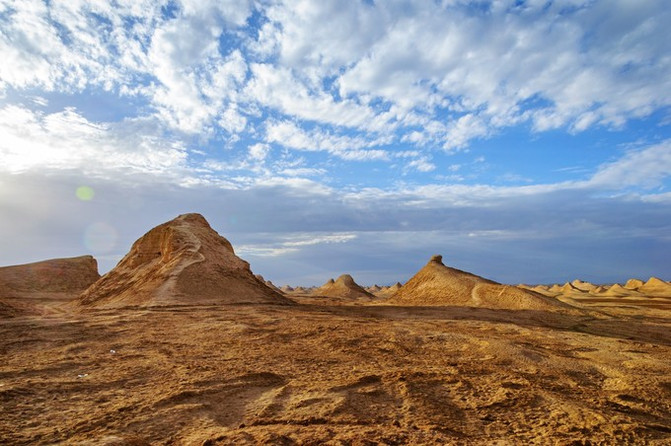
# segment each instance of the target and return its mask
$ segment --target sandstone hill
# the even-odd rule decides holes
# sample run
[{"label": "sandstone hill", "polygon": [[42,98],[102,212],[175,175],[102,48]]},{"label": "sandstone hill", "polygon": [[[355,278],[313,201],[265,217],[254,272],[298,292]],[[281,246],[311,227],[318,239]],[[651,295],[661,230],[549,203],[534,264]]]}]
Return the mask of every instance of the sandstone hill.
[{"label": "sandstone hill", "polygon": [[464,306],[500,309],[520,309],[551,310],[566,307],[565,304],[532,291],[498,283],[467,272],[445,266],[442,262],[442,256],[436,255],[414,276],[396,292],[388,302],[397,305],[458,306]]},{"label": "sandstone hill", "polygon": [[368,292],[356,283],[352,277],[347,274],[343,274],[336,280],[331,279],[313,292],[314,295],[332,297],[336,297],[356,299],[371,299],[375,297],[374,295]]},{"label": "sandstone hill", "polygon": [[264,303],[287,304],[291,302],[253,275],[248,263],[236,256],[230,242],[213,230],[203,216],[191,213],[182,215],[151,230],[135,242],[131,249],[118,265],[83,292],[79,300],[79,305],[103,307],[174,305],[210,305],[240,303]]},{"label": "sandstone hill", "polygon": [[47,260],[28,264],[0,267],[0,295],[2,296],[32,293],[78,293],[84,290],[100,278],[97,267],[97,261],[91,256],[87,255],[78,257]]},{"label": "sandstone hill", "polygon": [[637,288],[637,291],[645,295],[658,297],[671,297],[671,283],[662,280],[655,277],[652,277],[642,285]]}]

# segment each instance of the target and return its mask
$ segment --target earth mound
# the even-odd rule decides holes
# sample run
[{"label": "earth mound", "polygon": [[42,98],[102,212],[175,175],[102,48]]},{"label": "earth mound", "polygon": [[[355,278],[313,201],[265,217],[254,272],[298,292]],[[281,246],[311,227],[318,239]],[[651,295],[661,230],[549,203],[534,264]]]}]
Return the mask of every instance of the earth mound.
[{"label": "earth mound", "polygon": [[565,304],[532,291],[523,289],[513,286],[503,285],[468,272],[445,266],[442,262],[442,256],[436,255],[414,276],[396,292],[388,302],[398,305],[445,306],[461,306],[480,307],[498,309],[520,309],[551,310],[568,307]]},{"label": "earth mound", "polygon": [[624,288],[635,290],[640,287],[644,285],[643,281],[639,279],[630,279],[625,283]]},{"label": "earth mound", "polygon": [[256,277],[252,272],[248,263],[236,256],[230,242],[213,230],[203,216],[194,213],[181,215],[152,229],[135,242],[126,256],[111,270],[80,295],[79,304],[83,306],[108,307],[172,305],[209,305],[243,303],[264,303],[287,304],[292,303]]},{"label": "earth mound", "polygon": [[574,288],[582,292],[589,292],[594,290],[597,286],[589,282],[582,281],[578,279],[575,280],[571,282],[571,284]]},{"label": "earth mound", "polygon": [[396,282],[395,284],[387,287],[383,287],[376,293],[375,294],[376,296],[381,297],[388,298],[394,295],[402,286],[400,282]]},{"label": "earth mound", "polygon": [[347,274],[343,274],[336,280],[331,279],[319,288],[315,290],[313,294],[322,296],[333,297],[353,298],[354,299],[366,298],[370,299],[375,297],[374,295],[368,292],[355,282],[351,276]]},{"label": "earth mound", "polygon": [[639,287],[638,286],[638,291],[644,294],[649,296],[662,297],[671,297],[671,283],[662,280],[652,276],[649,280]]},{"label": "earth mound", "polygon": [[79,257],[54,259],[26,264],[0,267],[0,291],[3,295],[29,293],[66,293],[71,292],[78,293],[84,290],[100,278],[97,267],[97,261],[89,255]]},{"label": "earth mound", "polygon": [[605,289],[600,295],[608,297],[620,297],[637,296],[641,294],[634,290],[626,288],[619,284],[616,283]]}]

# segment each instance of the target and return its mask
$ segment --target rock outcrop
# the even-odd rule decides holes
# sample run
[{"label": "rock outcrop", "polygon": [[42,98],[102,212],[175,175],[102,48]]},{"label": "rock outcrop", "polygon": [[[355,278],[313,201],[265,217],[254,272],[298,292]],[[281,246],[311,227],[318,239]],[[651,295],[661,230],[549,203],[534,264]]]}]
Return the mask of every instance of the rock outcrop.
[{"label": "rock outcrop", "polygon": [[172,305],[208,305],[246,303],[262,303],[287,304],[291,302],[253,275],[248,263],[236,256],[230,242],[213,230],[203,216],[196,214],[185,214],[152,229],[134,243],[131,249],[118,265],[81,294],[79,301],[80,306],[108,307]]},{"label": "rock outcrop", "polygon": [[652,277],[642,285],[637,288],[637,292],[638,291],[643,294],[648,296],[659,297],[671,297],[671,283],[667,282],[655,277]]},{"label": "rock outcrop", "polygon": [[331,279],[313,292],[314,295],[355,299],[371,299],[375,297],[374,295],[368,292],[356,283],[352,277],[347,274],[343,274],[336,280]]},{"label": "rock outcrop", "polygon": [[396,292],[388,302],[392,304],[401,305],[465,306],[501,309],[515,309],[551,310],[568,307],[565,304],[532,291],[508,285],[503,285],[468,272],[445,266],[442,262],[442,256],[436,255],[414,276]]},{"label": "rock outcrop", "polygon": [[0,267],[0,296],[34,293],[79,293],[100,278],[97,267],[97,261],[89,255],[79,257],[54,259],[19,265]]}]

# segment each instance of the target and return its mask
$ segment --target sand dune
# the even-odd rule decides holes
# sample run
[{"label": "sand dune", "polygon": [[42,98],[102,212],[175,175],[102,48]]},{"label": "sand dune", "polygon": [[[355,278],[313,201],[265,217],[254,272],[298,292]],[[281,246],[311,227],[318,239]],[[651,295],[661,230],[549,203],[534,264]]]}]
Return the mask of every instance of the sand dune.
[{"label": "sand dune", "polygon": [[499,284],[495,282],[467,272],[445,266],[442,262],[442,256],[433,256],[429,262],[414,276],[404,285],[400,288],[388,302],[392,304],[403,305],[449,305],[509,309],[537,309],[554,310],[566,306],[562,303],[539,294],[512,286]]},{"label": "sand dune", "polygon": [[102,277],[82,294],[79,301],[80,306],[112,307],[127,306],[222,304],[237,303],[273,303],[286,304],[291,302],[255,277],[251,271],[248,263],[236,256],[230,242],[215,232],[200,214],[185,214],[152,229],[134,243],[130,251],[115,268]]},{"label": "sand dune", "polygon": [[355,282],[353,278],[348,274],[343,274],[335,280],[331,279],[323,285],[315,290],[312,294],[321,296],[347,298],[356,299],[371,299],[375,297],[374,295],[368,292]]}]

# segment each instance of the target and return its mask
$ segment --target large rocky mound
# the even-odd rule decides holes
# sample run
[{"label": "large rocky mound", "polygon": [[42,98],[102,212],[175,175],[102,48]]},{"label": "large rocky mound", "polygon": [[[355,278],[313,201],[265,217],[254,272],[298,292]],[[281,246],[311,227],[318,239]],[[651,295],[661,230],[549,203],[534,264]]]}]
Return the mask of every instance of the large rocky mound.
[{"label": "large rocky mound", "polygon": [[356,299],[370,299],[376,297],[368,292],[355,282],[351,276],[347,274],[343,274],[335,280],[331,279],[312,293],[315,295],[331,297],[336,297]]},{"label": "large rocky mound", "polygon": [[129,253],[116,266],[80,295],[79,305],[109,307],[130,306],[181,305],[209,305],[239,303],[266,303],[287,304],[291,302],[256,277],[252,272],[248,263],[236,256],[230,242],[213,230],[203,216],[196,214],[185,214],[152,229],[134,243]]},{"label": "large rocky mound", "polygon": [[97,261],[91,256],[87,255],[78,257],[47,260],[28,264],[0,267],[0,295],[5,297],[33,293],[74,293],[78,293],[84,290],[100,278],[97,267]]},{"label": "large rocky mound", "polygon": [[522,309],[551,310],[566,307],[563,303],[531,291],[508,285],[503,285],[470,273],[445,266],[442,262],[442,256],[436,255],[414,276],[396,292],[388,302],[399,305],[466,306],[500,309]]}]

